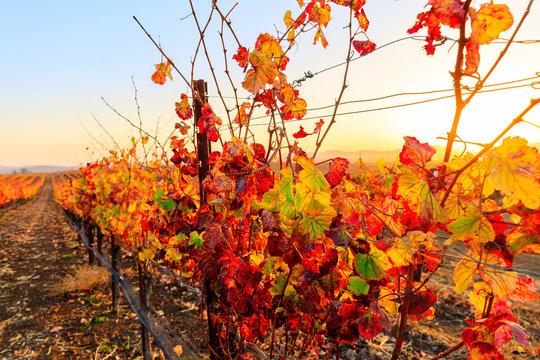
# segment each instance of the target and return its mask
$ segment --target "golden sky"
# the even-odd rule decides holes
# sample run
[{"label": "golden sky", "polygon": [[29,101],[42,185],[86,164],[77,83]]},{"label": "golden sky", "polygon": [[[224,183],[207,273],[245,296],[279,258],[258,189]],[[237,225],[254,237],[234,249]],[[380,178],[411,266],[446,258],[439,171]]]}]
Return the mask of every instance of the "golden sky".
[{"label": "golden sky", "polygon": [[[55,7],[39,2],[10,2],[0,15],[4,54],[1,58],[4,84],[0,90],[0,165],[29,165],[42,164],[77,165],[96,158],[113,146],[111,140],[94,120],[94,115],[119,143],[126,144],[137,132],[102,103],[101,95],[120,112],[138,123],[132,78],[136,85],[144,129],[153,133],[157,129],[163,139],[173,130],[176,119],[174,103],[187,88],[178,77],[162,86],[151,83],[150,76],[162,58],[133,20],[131,15],[136,15],[187,76],[191,72],[190,64],[198,38],[192,16],[180,20],[190,14],[189,3],[174,1],[97,1],[87,2],[55,1]],[[453,99],[449,99],[379,111],[365,111],[448,95],[453,92],[418,95],[402,95],[379,101],[361,102],[356,101],[400,93],[452,89],[452,80],[449,74],[455,61],[456,46],[450,41],[438,48],[434,56],[425,55],[422,41],[407,39],[383,48],[351,64],[346,93],[338,113],[355,113],[339,116],[321,150],[392,150],[402,147],[403,136],[416,136],[420,141],[443,146],[443,141],[435,139],[449,132],[454,110]],[[318,73],[343,61],[346,55],[348,31],[343,28],[347,14],[344,8],[334,6],[333,19],[326,32],[330,44],[327,49],[312,45],[313,33],[307,33],[291,51],[287,74],[289,81],[300,78],[307,71],[319,74],[304,82],[299,91],[310,109],[334,104],[343,80],[344,65]],[[538,86],[479,94],[465,110],[458,132],[463,139],[478,142],[489,142],[527,105],[531,97],[539,97]],[[426,0],[367,0],[365,11],[371,23],[367,35],[378,47],[407,36],[406,30],[413,25],[417,13],[423,10]],[[297,1],[242,1],[229,16],[243,45],[251,49],[259,33],[285,29],[282,20],[286,10],[298,11]],[[493,84],[534,77],[539,68],[540,43],[518,44],[511,45],[508,53],[487,84]],[[223,55],[218,34],[219,23],[214,20],[206,38],[210,54],[225,96],[234,95],[223,74]],[[540,40],[540,4],[535,3],[516,40]],[[199,55],[195,76],[209,81],[210,101],[217,113],[223,115],[223,109],[205,59]],[[480,74],[485,74],[505,44],[494,44],[481,47]],[[303,125],[309,132],[321,116],[328,124],[331,109],[307,112],[313,119],[287,124],[290,134]],[[540,128],[520,123],[510,135],[524,137],[534,143],[540,142]],[[230,58],[236,50],[230,34],[225,33],[232,75],[239,85],[243,75]],[[517,24],[527,1],[509,0],[508,4]],[[253,129],[258,139],[265,137],[264,119],[258,119]],[[526,116],[528,121],[540,124],[540,110],[536,108]],[[308,151],[313,149],[315,139],[309,137],[301,140],[301,145]],[[219,1],[221,9],[230,9],[236,1]],[[208,4],[199,8],[201,18],[208,14]],[[444,29],[443,34],[455,39],[458,33]],[[500,36],[508,39],[513,28]],[[239,95],[244,98],[248,93],[241,90]],[[482,2],[473,1],[473,6],[479,6]],[[227,97],[230,107],[235,101]],[[466,84],[475,85],[471,78]]]}]

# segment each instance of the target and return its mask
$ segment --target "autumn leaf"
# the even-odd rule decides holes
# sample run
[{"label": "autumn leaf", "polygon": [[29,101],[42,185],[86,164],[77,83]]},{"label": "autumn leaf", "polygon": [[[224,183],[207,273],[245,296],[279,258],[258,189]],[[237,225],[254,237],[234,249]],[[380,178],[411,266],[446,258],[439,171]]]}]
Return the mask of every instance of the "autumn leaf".
[{"label": "autumn leaf", "polygon": [[516,286],[513,292],[510,297],[511,300],[525,303],[526,302],[535,302],[540,300],[540,298],[538,297],[536,285],[532,278],[528,277],[527,279],[521,278],[517,278],[516,282]]},{"label": "autumn leaf", "polygon": [[375,50],[376,46],[377,45],[369,40],[363,41],[358,40],[354,40],[353,42],[353,46],[355,49],[359,54],[361,56],[365,55]]},{"label": "autumn leaf", "polygon": [[448,230],[453,233],[456,240],[466,241],[471,240],[477,243],[486,243],[495,240],[495,233],[491,224],[487,218],[480,213],[468,211],[466,216],[464,216],[454,221],[448,225]]},{"label": "autumn leaf", "polygon": [[421,143],[414,137],[404,136],[405,144],[402,149],[399,155],[400,162],[404,165],[410,166],[416,169],[425,168],[426,165],[431,159],[436,152],[436,150],[427,143]]},{"label": "autumn leaf", "polygon": [[469,8],[469,15],[471,19],[471,33],[470,38],[466,45],[465,74],[472,74],[477,71],[480,61],[479,46],[486,44],[499,37],[500,33],[510,28],[513,23],[513,17],[507,5],[503,4],[496,4],[491,3],[487,4],[483,4],[477,12],[474,8]]},{"label": "autumn leaf", "polygon": [[432,226],[433,222],[446,223],[447,219],[444,211],[435,197],[431,190],[428,182],[424,179],[422,175],[416,172],[411,168],[404,166],[400,166],[400,174],[396,177],[395,182],[397,185],[396,195],[400,197],[409,204],[410,208],[418,212],[423,229],[427,229]]},{"label": "autumn leaf", "polygon": [[358,295],[367,294],[369,290],[369,286],[361,277],[355,276],[351,276],[349,279],[349,284],[346,288],[351,291],[353,294]]},{"label": "autumn leaf", "polygon": [[233,55],[233,59],[237,61],[238,65],[242,68],[246,67],[249,60],[249,53],[245,47],[241,46],[240,45],[236,53],[237,54]]},{"label": "autumn leaf", "polygon": [[495,268],[491,266],[506,268],[505,261],[495,254],[491,253],[488,253],[480,259],[487,265],[479,264],[478,271],[481,278],[492,287],[494,295],[500,298],[507,298],[512,294],[516,286],[516,273]]},{"label": "autumn leaf", "polygon": [[173,349],[176,354],[180,356],[180,354],[181,356],[183,352],[183,348],[182,345],[176,345]]},{"label": "autumn leaf", "polygon": [[485,155],[488,160],[488,167],[492,174],[492,180],[496,187],[508,195],[522,201],[525,206],[531,209],[538,209],[540,206],[540,184],[538,180],[540,177],[540,171],[538,149],[527,146],[527,140],[519,137],[509,137],[504,139],[501,145],[493,149],[490,153]]},{"label": "autumn leaf", "polygon": [[368,254],[357,254],[355,258],[354,264],[356,269],[358,273],[363,279],[367,281],[372,280],[377,280],[381,278],[383,270],[383,265],[381,261],[384,253],[376,249],[372,249],[372,252]]},{"label": "autumn leaf", "polygon": [[461,293],[471,286],[473,282],[474,277],[477,267],[477,263],[465,260],[461,260],[454,269],[453,278],[455,285],[455,290],[457,294]]},{"label": "autumn leaf", "polygon": [[360,28],[364,31],[368,31],[367,30],[369,26],[369,21],[367,18],[363,9],[359,10],[361,11],[356,11],[354,16],[357,20]]},{"label": "autumn leaf", "polygon": [[304,184],[310,189],[315,192],[319,192],[327,190],[331,187],[330,186],[325,178],[322,173],[315,168],[314,160],[303,157],[298,157],[297,162],[302,168],[299,174],[299,181]]},{"label": "autumn leaf", "polygon": [[298,223],[299,229],[302,234],[307,235],[314,240],[321,239],[325,234],[324,232],[329,230],[333,219],[337,214],[332,207],[327,207],[321,211],[312,211],[306,210],[302,213],[302,217]]},{"label": "autumn leaf", "polygon": [[281,107],[280,110],[282,113],[284,120],[290,120],[294,119],[299,120],[305,117],[307,104],[305,100],[297,97],[294,101],[287,104]]},{"label": "autumn leaf", "polygon": [[411,296],[410,300],[409,315],[420,316],[426,312],[436,302],[437,298],[431,291],[427,290],[426,291],[422,291],[415,293]]},{"label": "autumn leaf", "polygon": [[312,134],[310,134],[305,132],[305,131],[303,127],[304,126],[300,126],[300,129],[295,133],[293,133],[293,137],[297,139],[306,137],[310,135]]},{"label": "autumn leaf", "polygon": [[238,109],[238,112],[234,120],[235,123],[243,126],[247,124],[248,119],[248,115],[247,110],[251,109],[251,104],[247,102],[243,102]]},{"label": "autumn leaf", "polygon": [[242,85],[245,89],[255,95],[265,88],[266,84],[271,84],[278,74],[276,66],[272,61],[265,56],[261,54],[255,49],[250,55],[249,60],[253,68],[248,71]]},{"label": "autumn leaf", "polygon": [[260,34],[256,42],[255,47],[259,52],[261,54],[267,58],[273,60],[275,64],[281,71],[285,70],[287,64],[289,60],[285,54],[280,44],[276,38],[266,33]]},{"label": "autumn leaf", "polygon": [[151,78],[155,83],[162,85],[166,82],[166,77],[169,77],[172,81],[171,68],[171,63],[168,61],[155,65],[156,66],[156,70],[153,74]]},{"label": "autumn leaf", "polygon": [[175,103],[175,110],[177,115],[183,120],[187,120],[191,118],[192,116],[192,110],[189,104],[187,95],[185,94],[181,94],[181,101]]},{"label": "autumn leaf", "polygon": [[479,45],[488,44],[493,40],[498,38],[501,32],[508,30],[513,24],[513,17],[507,5],[503,4],[486,3],[486,4],[481,5],[480,9],[477,11],[472,8],[469,9],[469,15],[472,21],[471,26],[471,37],[477,41]]},{"label": "autumn leaf", "polygon": [[408,30],[409,35],[417,32],[424,27],[428,28],[427,32],[425,49],[428,55],[433,55],[435,51],[434,41],[440,40],[442,36],[441,31],[441,25],[445,25],[455,29],[459,27],[465,15],[461,0],[429,0],[428,3],[431,7],[428,11],[418,14],[416,24]]},{"label": "autumn leaf", "polygon": [[359,319],[358,329],[361,335],[367,340],[371,339],[381,333],[383,329],[380,319],[379,315],[370,310]]}]

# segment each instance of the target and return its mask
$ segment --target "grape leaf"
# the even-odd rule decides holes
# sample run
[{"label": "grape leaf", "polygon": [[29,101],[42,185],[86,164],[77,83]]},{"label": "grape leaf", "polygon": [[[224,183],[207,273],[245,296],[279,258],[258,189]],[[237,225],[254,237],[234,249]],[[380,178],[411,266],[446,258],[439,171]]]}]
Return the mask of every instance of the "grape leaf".
[{"label": "grape leaf", "polygon": [[498,38],[501,32],[508,30],[513,24],[513,17],[507,5],[503,4],[486,3],[482,5],[478,11],[476,11],[472,8],[469,9],[469,15],[472,21],[471,26],[471,38],[475,38],[479,45],[488,44],[493,40]]},{"label": "grape leaf", "polygon": [[367,294],[369,290],[369,284],[366,283],[361,277],[355,276],[351,276],[349,279],[349,284],[346,288],[351,291],[353,294],[358,295]]},{"label": "grape leaf", "polygon": [[357,254],[354,261],[355,267],[360,276],[367,281],[372,280],[377,280],[381,278],[383,270],[383,265],[381,261],[381,258],[384,253],[376,249],[372,249],[372,252],[368,254]]},{"label": "grape leaf", "polygon": [[492,173],[493,183],[505,193],[523,202],[525,206],[531,209],[538,209],[540,206],[540,184],[538,180],[540,177],[540,171],[538,149],[527,146],[527,140],[519,137],[509,137],[504,139],[502,144],[494,149],[487,155],[489,167]]},{"label": "grape leaf", "polygon": [[265,88],[266,84],[272,84],[278,73],[276,66],[270,59],[256,50],[254,50],[249,57],[249,61],[253,68],[248,71],[242,85],[245,89],[253,94],[256,94]]},{"label": "grape leaf", "polygon": [[236,53],[237,54],[233,55],[233,59],[237,61],[238,65],[242,68],[246,67],[249,60],[249,53],[245,47],[241,46],[240,45]]},{"label": "grape leaf", "polygon": [[361,56],[365,55],[375,50],[376,46],[377,45],[369,40],[362,41],[358,40],[354,40],[353,42],[353,46],[355,49],[359,54]]},{"label": "grape leaf", "polygon": [[488,44],[493,40],[498,38],[500,33],[510,28],[513,23],[513,17],[506,4],[491,4],[483,4],[477,12],[474,8],[469,8],[469,15],[471,19],[471,34],[466,46],[467,51],[465,61],[466,66],[464,72],[467,74],[472,74],[476,72],[478,68],[480,60],[479,45]]},{"label": "grape leaf", "polygon": [[371,339],[381,333],[383,329],[380,319],[379,315],[370,310],[359,319],[358,329],[361,335],[367,340]]},{"label": "grape leaf", "polygon": [[324,231],[329,230],[331,224],[334,217],[337,215],[335,211],[332,207],[327,207],[321,211],[311,211],[307,210],[302,213],[302,217],[298,224],[300,232],[305,235],[309,235],[311,239],[315,240],[324,237]]},{"label": "grape leaf", "polygon": [[466,216],[459,218],[448,225],[448,230],[453,233],[456,239],[465,241],[470,239],[471,240],[478,243],[485,243],[493,241],[495,238],[495,233],[491,224],[487,218],[481,214],[469,210]]},{"label": "grape leaf", "polygon": [[171,63],[168,61],[155,65],[156,69],[151,78],[153,82],[162,85],[166,82],[166,77],[169,77],[172,81],[171,68]]},{"label": "grape leaf", "polygon": [[428,291],[422,291],[415,293],[411,296],[410,300],[409,315],[419,316],[423,314],[436,302],[437,298],[431,291],[427,290]]},{"label": "grape leaf", "polygon": [[400,162],[404,165],[407,165],[417,169],[424,168],[431,159],[436,152],[436,150],[427,143],[421,143],[414,137],[404,136],[405,143],[399,155]]},{"label": "grape leaf", "polygon": [[300,129],[295,133],[293,133],[293,137],[297,139],[306,137],[310,135],[312,134],[310,134],[305,132],[305,131],[303,127],[304,126],[300,126]]},{"label": "grape leaf", "polygon": [[175,109],[176,113],[181,119],[186,120],[190,119],[192,116],[192,110],[189,104],[187,95],[185,94],[181,94],[181,101],[175,103]]}]

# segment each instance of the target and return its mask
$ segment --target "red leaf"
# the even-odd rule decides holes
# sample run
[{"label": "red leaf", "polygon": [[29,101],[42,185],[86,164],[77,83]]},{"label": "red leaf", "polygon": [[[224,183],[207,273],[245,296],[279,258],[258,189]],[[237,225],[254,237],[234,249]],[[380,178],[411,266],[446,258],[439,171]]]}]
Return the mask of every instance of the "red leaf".
[{"label": "red leaf", "polygon": [[208,139],[213,142],[217,141],[219,138],[219,134],[217,130],[217,126],[221,125],[222,123],[221,119],[214,113],[212,109],[207,102],[202,109],[202,115],[198,122],[199,133],[207,134]]},{"label": "red leaf", "polygon": [[365,55],[375,50],[376,46],[377,45],[369,40],[364,41],[354,40],[353,45],[355,49],[359,54],[361,56]]},{"label": "red leaf", "polygon": [[381,324],[379,320],[379,316],[369,310],[365,315],[361,317],[359,322],[358,329],[360,333],[364,338],[368,340],[378,335],[383,329]]},{"label": "red leaf", "polygon": [[517,278],[516,287],[514,291],[510,297],[511,300],[523,302],[535,302],[540,300],[537,294],[537,291],[535,283],[531,277],[526,279],[522,278]]},{"label": "red leaf", "polygon": [[417,21],[413,27],[408,30],[409,35],[417,32],[424,27],[428,27],[428,34],[425,39],[427,43],[425,47],[424,47],[428,55],[433,55],[435,50],[433,42],[442,38],[441,25],[446,25],[452,28],[458,28],[465,15],[461,0],[429,0],[428,5],[432,5],[428,11],[418,14]]},{"label": "red leaf", "polygon": [[175,105],[176,110],[175,108],[176,113],[181,119],[186,120],[190,119],[192,116],[192,110],[189,104],[187,95],[185,94],[181,94],[181,102],[176,102]]},{"label": "red leaf", "polygon": [[337,158],[332,159],[328,173],[324,175],[324,176],[332,188],[341,183],[344,177],[348,179],[351,178],[347,171],[349,165],[349,161],[344,158],[337,157]]},{"label": "red leaf", "polygon": [[300,127],[299,131],[293,134],[293,137],[297,139],[306,137],[310,135],[312,134],[310,134],[305,132],[303,126],[300,126]]},{"label": "red leaf", "polygon": [[429,309],[434,304],[436,300],[436,296],[432,292],[428,291],[422,291],[416,293],[412,295],[410,301],[409,314],[417,316],[421,315]]},{"label": "red leaf", "polygon": [[241,46],[240,46],[237,51],[237,52],[234,56],[233,54],[233,59],[237,61],[239,66],[243,68],[245,68],[248,62],[249,58],[249,53],[245,47]]},{"label": "red leaf", "polygon": [[414,137],[405,136],[404,139],[406,142],[399,156],[401,163],[405,165],[413,165],[417,167],[421,168],[425,167],[426,163],[430,161],[433,156],[437,151],[427,143],[421,143]]}]

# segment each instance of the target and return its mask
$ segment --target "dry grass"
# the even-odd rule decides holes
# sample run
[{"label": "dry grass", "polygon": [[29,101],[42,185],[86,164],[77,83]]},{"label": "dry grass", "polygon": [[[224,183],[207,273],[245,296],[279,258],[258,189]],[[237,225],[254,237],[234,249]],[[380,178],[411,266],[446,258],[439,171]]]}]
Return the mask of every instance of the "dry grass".
[{"label": "dry grass", "polygon": [[58,283],[52,286],[51,291],[52,293],[57,295],[77,291],[86,291],[108,282],[110,278],[107,270],[101,267],[93,266],[84,265],[76,267],[73,275],[68,275],[65,277]]}]

